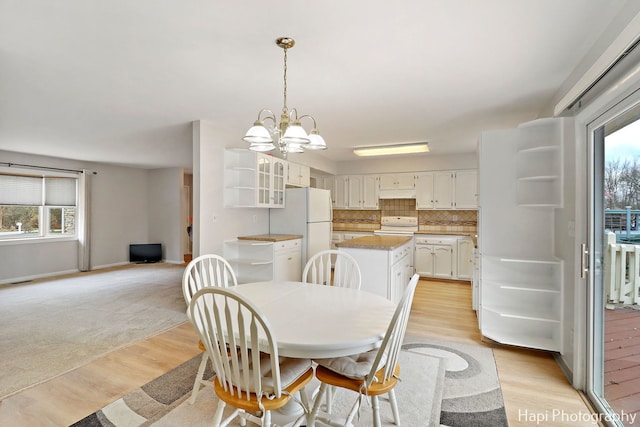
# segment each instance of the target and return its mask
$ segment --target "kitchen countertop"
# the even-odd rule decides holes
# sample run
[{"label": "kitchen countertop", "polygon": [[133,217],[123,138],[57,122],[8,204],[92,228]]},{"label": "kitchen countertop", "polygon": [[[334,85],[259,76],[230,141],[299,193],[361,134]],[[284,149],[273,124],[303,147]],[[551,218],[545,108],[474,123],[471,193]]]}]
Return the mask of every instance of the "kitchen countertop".
[{"label": "kitchen countertop", "polygon": [[274,234],[261,234],[263,235],[238,236],[238,240],[250,240],[261,241],[276,242],[289,240],[300,239],[304,236],[298,235]]},{"label": "kitchen countertop", "polygon": [[388,250],[392,250],[406,243],[411,241],[411,237],[393,236],[365,236],[354,239],[346,240],[335,244],[337,248],[356,248],[369,249]]}]

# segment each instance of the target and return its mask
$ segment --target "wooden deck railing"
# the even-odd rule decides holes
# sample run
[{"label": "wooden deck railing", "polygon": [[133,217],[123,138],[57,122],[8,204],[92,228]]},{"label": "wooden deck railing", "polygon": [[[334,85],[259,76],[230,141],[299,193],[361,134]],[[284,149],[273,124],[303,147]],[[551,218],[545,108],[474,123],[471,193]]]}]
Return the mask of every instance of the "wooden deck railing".
[{"label": "wooden deck railing", "polygon": [[615,304],[632,305],[640,304],[640,245],[626,244],[622,244],[616,243],[616,234],[609,232],[607,235],[607,257],[605,273],[605,286],[607,293],[607,302]]}]

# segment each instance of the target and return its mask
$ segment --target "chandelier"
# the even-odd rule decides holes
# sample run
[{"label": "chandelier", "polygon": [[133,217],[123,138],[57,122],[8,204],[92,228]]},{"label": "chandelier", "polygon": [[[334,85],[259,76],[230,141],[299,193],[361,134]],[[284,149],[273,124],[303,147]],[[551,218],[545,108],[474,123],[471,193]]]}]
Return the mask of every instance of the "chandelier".
[{"label": "chandelier", "polygon": [[[287,36],[276,39],[276,44],[284,50],[284,103],[280,117],[280,123],[278,123],[275,115],[270,109],[262,109],[253,125],[244,136],[243,140],[250,143],[249,149],[261,152],[267,152],[275,149],[276,145],[286,160],[287,153],[301,153],[305,150],[327,150],[327,145],[317,129],[316,119],[309,115],[298,116],[298,112],[294,107],[289,111],[287,107],[287,50],[295,46],[295,41]],[[301,124],[302,119],[310,119],[314,125],[308,135]],[[267,127],[264,121],[270,121],[271,126]]]}]

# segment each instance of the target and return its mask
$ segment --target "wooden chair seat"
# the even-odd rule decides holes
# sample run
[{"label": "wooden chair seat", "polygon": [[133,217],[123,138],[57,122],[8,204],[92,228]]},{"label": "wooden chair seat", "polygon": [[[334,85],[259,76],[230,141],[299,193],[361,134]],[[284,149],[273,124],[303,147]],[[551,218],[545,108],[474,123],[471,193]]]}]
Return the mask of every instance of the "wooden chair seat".
[{"label": "wooden chair seat", "polygon": [[346,377],[327,368],[322,366],[317,366],[315,373],[317,379],[323,383],[333,386],[351,390],[357,392],[361,392],[366,395],[370,396],[374,396],[386,394],[395,387],[398,382],[398,378],[400,374],[400,365],[396,364],[393,376],[384,381],[384,368],[377,371],[375,375],[376,379],[364,390],[365,378],[359,379],[354,379]]},{"label": "wooden chair seat", "polygon": [[[354,391],[359,395],[355,401],[344,423],[338,425],[349,426],[360,408],[363,395],[370,398],[373,415],[373,427],[381,427],[379,400],[385,397],[378,397],[386,394],[391,408],[395,424],[400,426],[400,418],[394,389],[398,382],[400,367],[397,361],[406,330],[408,319],[415,290],[420,276],[414,273],[398,305],[390,322],[381,345],[377,350],[351,356],[317,360],[316,377],[321,383],[312,411],[308,418],[309,425],[315,425],[315,420],[319,419],[324,423],[332,426],[337,425],[333,419],[318,415],[321,403],[325,396],[329,395],[330,391],[338,387]],[[327,404],[327,413],[331,415],[331,407]]]},{"label": "wooden chair seat", "polygon": [[229,391],[225,390],[222,384],[214,376],[214,390],[219,398],[231,406],[250,412],[257,412],[261,410],[260,403],[263,409],[268,411],[278,409],[287,404],[293,395],[303,389],[313,378],[314,373],[312,368],[311,368],[289,386],[283,389],[283,392],[279,398],[267,399],[262,398],[259,403],[258,396],[254,393],[250,393],[248,400],[246,394],[238,395],[235,389],[233,396]]}]

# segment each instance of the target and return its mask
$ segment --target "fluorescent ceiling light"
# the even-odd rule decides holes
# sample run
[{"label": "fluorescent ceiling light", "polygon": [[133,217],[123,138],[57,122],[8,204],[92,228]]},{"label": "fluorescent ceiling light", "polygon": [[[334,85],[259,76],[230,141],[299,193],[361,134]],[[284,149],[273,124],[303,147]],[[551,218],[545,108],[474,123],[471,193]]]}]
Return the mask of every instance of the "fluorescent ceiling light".
[{"label": "fluorescent ceiling light", "polygon": [[354,154],[361,156],[378,156],[383,155],[406,154],[430,152],[429,151],[428,143],[424,142],[425,143],[415,143],[392,145],[387,145],[364,147],[357,147],[353,149]]}]

